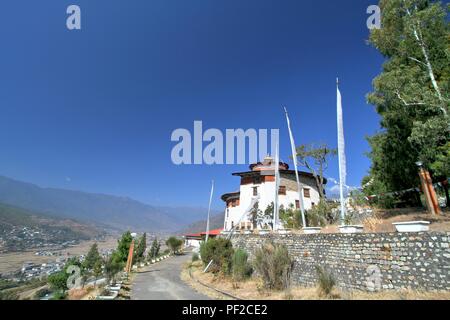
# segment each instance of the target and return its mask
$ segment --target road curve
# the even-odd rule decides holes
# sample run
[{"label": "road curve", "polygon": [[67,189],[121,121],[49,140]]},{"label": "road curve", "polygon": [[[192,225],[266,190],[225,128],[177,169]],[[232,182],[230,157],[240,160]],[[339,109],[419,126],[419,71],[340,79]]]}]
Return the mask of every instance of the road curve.
[{"label": "road curve", "polygon": [[181,280],[180,275],[183,264],[191,259],[191,255],[189,254],[178,256],[174,256],[144,268],[141,272],[137,273],[134,279],[131,291],[131,300],[208,300],[208,297],[197,292],[192,288]]}]

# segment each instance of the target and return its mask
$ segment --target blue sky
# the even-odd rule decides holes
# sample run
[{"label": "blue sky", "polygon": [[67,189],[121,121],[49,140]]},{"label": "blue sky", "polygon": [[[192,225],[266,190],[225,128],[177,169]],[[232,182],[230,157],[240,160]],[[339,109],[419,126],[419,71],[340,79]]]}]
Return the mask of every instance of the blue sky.
[{"label": "blue sky", "polygon": [[[171,161],[171,132],[178,128],[192,129],[194,120],[202,120],[204,128],[280,128],[281,159],[289,162],[289,141],[281,104],[288,107],[297,143],[323,142],[336,147],[336,102],[335,79],[339,75],[343,99],[349,185],[358,185],[371,164],[364,154],[370,149],[364,137],[379,130],[378,117],[372,106],[367,105],[365,97],[371,89],[372,79],[380,72],[383,59],[374,48],[367,45],[366,8],[377,1],[251,0],[145,0],[122,1],[102,0],[41,1],[3,0],[0,16],[1,59],[0,78],[0,174],[39,185],[127,196],[155,205],[207,205],[211,178],[216,181],[215,208],[222,208],[219,194],[238,189],[239,180],[230,173],[248,169],[243,165],[175,166]],[[82,31],[69,31],[66,27],[66,8],[71,4],[80,5],[82,12]],[[337,157],[331,161],[327,176],[337,177]]]}]

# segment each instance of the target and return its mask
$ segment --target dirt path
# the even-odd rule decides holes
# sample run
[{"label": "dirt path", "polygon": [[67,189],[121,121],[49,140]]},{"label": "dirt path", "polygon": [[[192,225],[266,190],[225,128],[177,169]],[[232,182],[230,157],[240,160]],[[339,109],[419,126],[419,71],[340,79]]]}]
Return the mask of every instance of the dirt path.
[{"label": "dirt path", "polygon": [[210,298],[197,292],[181,280],[180,275],[182,270],[183,264],[192,259],[190,254],[172,257],[145,268],[135,276],[133,283],[131,294],[131,300],[206,300]]}]

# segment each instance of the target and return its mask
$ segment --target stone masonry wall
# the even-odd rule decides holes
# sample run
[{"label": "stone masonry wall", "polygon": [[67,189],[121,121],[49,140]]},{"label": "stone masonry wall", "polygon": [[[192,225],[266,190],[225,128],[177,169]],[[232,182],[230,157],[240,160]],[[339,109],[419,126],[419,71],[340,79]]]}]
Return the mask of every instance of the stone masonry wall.
[{"label": "stone masonry wall", "polygon": [[316,265],[323,266],[334,275],[338,286],[342,289],[356,289],[369,291],[378,290],[416,289],[421,290],[450,290],[450,232],[445,233],[423,232],[419,233],[347,234],[275,235],[234,235],[232,241],[234,246],[245,249],[252,260],[255,250],[267,240],[285,244],[291,256],[295,260],[292,278],[293,283],[305,286],[313,286],[317,284]]}]

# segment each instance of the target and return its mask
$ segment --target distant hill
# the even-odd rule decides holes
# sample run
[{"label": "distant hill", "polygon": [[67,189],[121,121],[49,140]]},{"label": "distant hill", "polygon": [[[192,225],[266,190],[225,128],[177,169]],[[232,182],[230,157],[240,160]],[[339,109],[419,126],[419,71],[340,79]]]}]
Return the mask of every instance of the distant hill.
[{"label": "distant hill", "polygon": [[[176,232],[177,235],[182,235],[186,234],[202,232],[206,231],[206,219],[204,220],[197,221],[182,229]],[[223,228],[224,224],[224,213],[213,215],[210,218],[210,230],[219,229],[219,228]]]},{"label": "distant hill", "polygon": [[126,230],[145,231],[159,233],[169,233],[183,228],[187,225],[204,217],[207,209],[186,207],[158,207],[145,204],[130,198],[68,190],[52,188],[43,188],[33,184],[19,181],[0,176],[0,202],[38,212],[54,215],[58,217],[72,218],[81,221],[103,226],[121,231]]},{"label": "distant hill", "polygon": [[102,236],[104,233],[98,229],[71,219],[64,219],[23,209],[0,203],[0,252],[27,250],[33,248],[55,245],[59,245],[70,242],[83,240],[87,240]]}]

